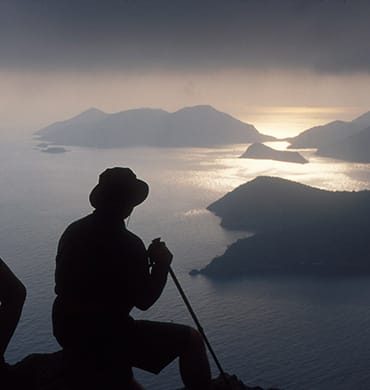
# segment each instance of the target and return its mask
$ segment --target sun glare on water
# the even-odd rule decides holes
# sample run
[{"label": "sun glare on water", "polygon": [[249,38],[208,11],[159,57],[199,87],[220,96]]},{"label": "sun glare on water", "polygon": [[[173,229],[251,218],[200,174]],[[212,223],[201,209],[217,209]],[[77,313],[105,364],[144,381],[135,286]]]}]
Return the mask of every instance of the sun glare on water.
[{"label": "sun glare on water", "polygon": [[[204,150],[204,156],[198,155],[198,162],[191,167],[191,174],[186,176],[187,185],[203,189],[210,194],[217,194],[221,196],[241,185],[259,176],[272,176],[294,181],[314,187],[332,191],[356,191],[369,189],[370,175],[368,164],[349,163],[315,155],[315,150],[309,149],[298,151],[310,162],[306,164],[299,164],[279,161],[239,158],[245,151],[249,145],[234,145],[227,148],[218,149],[216,153],[210,150]],[[285,150],[288,144],[287,142],[270,142],[268,146],[281,150]]]},{"label": "sun glare on water", "polygon": [[296,136],[301,132],[312,127],[322,125],[338,119],[345,120],[352,120],[357,114],[357,109],[350,107],[324,107],[302,106],[257,106],[255,107],[247,107],[245,111],[239,115],[239,119],[244,122],[252,124],[262,133],[274,136],[278,138],[282,138]]}]

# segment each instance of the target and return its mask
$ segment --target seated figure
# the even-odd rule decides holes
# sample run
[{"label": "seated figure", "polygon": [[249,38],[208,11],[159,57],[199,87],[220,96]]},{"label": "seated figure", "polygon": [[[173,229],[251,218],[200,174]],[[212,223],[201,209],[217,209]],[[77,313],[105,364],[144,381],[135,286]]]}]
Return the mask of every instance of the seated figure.
[{"label": "seated figure", "polygon": [[124,220],[128,219],[134,208],[145,200],[149,191],[148,185],[127,168],[109,168],[100,175],[99,182],[90,195],[90,203],[95,208],[94,212],[72,223],[64,232],[59,242],[56,259],[55,286],[56,297],[53,308],[53,331],[66,356],[67,370],[71,376],[70,383],[79,389],[83,386],[96,389],[137,389],[141,387],[133,379],[132,368],[136,367],[156,374],[178,357],[181,376],[188,390],[207,390],[210,386],[210,369],[202,337],[195,329],[180,324],[134,320],[130,314],[132,309],[148,310],[157,300],[165,287],[173,255],[163,242],[158,240],[146,249],[141,239],[127,229]]}]

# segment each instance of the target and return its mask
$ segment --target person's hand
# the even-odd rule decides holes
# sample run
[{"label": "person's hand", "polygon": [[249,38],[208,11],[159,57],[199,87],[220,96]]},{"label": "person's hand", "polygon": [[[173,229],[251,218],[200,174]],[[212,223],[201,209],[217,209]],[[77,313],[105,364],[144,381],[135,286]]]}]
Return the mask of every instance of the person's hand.
[{"label": "person's hand", "polygon": [[173,256],[169,249],[167,247],[165,243],[159,238],[152,241],[148,248],[148,254],[151,264],[153,264],[163,266],[167,266],[167,267],[171,264]]}]

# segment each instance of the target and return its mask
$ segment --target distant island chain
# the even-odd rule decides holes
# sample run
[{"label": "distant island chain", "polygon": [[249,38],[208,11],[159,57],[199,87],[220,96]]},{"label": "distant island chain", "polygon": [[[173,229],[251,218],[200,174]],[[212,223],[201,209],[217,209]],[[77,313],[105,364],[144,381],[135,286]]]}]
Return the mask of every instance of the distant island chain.
[{"label": "distant island chain", "polygon": [[[247,158],[264,159],[299,163],[303,164],[309,162],[296,151],[292,152],[276,150],[262,143],[278,140],[274,137],[260,133],[253,125],[241,121],[208,105],[186,107],[172,113],[159,109],[139,108],[113,113],[106,113],[95,108],[87,110],[72,118],[54,123],[34,133],[38,140],[47,145],[79,146],[95,148],[117,148],[141,146],[160,147],[214,147],[235,144],[253,144],[242,157]],[[370,163],[370,111],[353,120],[346,122],[337,120],[324,125],[311,128],[301,132],[298,136],[284,139],[290,143],[289,149],[316,149],[317,155],[353,162]],[[61,153],[61,149],[42,150],[51,153]]]}]

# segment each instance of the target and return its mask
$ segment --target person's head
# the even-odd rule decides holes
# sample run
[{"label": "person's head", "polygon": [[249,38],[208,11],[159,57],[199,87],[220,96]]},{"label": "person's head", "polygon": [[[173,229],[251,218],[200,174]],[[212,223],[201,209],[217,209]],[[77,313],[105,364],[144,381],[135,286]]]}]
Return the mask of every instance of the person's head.
[{"label": "person's head", "polygon": [[124,218],[128,217],[131,213],[134,207],[138,205],[144,201],[148,195],[149,191],[149,185],[143,181],[136,178],[136,176],[131,169],[122,167],[115,167],[107,169],[99,175],[99,183],[94,187],[89,196],[89,200],[91,204],[95,209],[115,212]]}]

